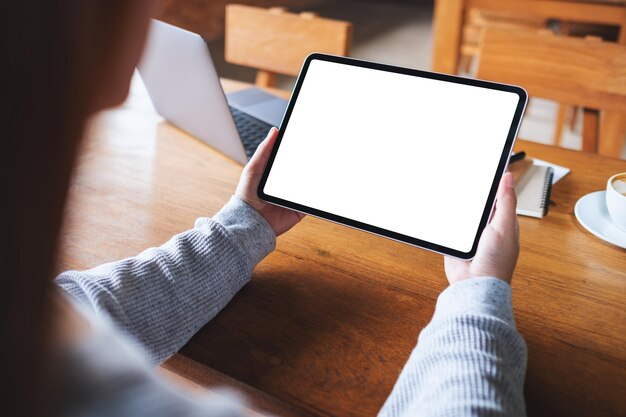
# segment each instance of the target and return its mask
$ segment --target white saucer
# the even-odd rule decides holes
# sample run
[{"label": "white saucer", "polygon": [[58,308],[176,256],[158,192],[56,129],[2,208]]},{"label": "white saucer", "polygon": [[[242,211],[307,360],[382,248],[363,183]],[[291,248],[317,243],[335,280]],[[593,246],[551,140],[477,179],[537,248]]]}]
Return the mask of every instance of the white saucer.
[{"label": "white saucer", "polygon": [[583,227],[596,236],[605,241],[626,249],[626,232],[618,228],[612,221],[606,207],[605,191],[597,191],[584,196],[577,201],[574,211],[577,219]]}]

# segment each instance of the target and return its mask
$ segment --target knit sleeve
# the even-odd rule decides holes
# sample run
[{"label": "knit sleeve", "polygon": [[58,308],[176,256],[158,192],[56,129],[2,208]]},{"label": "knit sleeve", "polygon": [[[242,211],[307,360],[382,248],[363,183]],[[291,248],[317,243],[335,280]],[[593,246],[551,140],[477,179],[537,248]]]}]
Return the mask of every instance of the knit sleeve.
[{"label": "knit sleeve", "polygon": [[194,228],[175,236],[160,247],[149,249],[134,257],[102,265],[87,271],[68,271],[57,277],[56,282],[67,294],[96,313],[107,317],[128,336],[135,340],[146,352],[153,365],[159,364],[178,350],[205,324],[216,315],[249,280],[253,269],[275,246],[275,235],[270,225],[251,207],[234,196],[213,219],[201,218],[197,220]]},{"label": "knit sleeve", "polygon": [[526,345],[515,326],[511,301],[511,287],[503,281],[488,276],[459,282],[451,286],[440,295],[432,321],[420,334],[418,342],[387,401],[380,412],[379,417],[421,416],[522,416],[526,415],[523,394],[523,388],[527,357]]}]

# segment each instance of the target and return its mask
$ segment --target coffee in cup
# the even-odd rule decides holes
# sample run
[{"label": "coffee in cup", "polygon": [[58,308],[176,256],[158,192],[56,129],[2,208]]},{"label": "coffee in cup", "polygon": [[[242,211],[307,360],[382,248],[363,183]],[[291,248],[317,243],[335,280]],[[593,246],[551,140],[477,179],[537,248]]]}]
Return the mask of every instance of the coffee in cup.
[{"label": "coffee in cup", "polygon": [[606,203],[609,214],[614,224],[623,231],[626,231],[626,172],[614,175],[607,181],[606,199]]}]

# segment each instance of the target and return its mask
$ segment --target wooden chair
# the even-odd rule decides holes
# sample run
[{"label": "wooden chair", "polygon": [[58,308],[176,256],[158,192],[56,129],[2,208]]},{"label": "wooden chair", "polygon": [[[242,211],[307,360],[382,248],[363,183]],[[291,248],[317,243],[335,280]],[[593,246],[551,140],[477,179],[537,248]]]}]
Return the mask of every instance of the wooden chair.
[{"label": "wooden chair", "polygon": [[257,68],[256,85],[268,88],[274,84],[276,74],[297,76],[305,57],[314,51],[337,55],[348,55],[351,41],[351,23],[343,21],[320,18],[312,13],[292,14],[281,8],[266,9],[248,6],[231,4],[226,6],[225,56],[226,62]]},{"label": "wooden chair", "polygon": [[470,20],[472,11],[477,10],[486,13],[497,13],[518,16],[532,16],[539,19],[555,19],[560,21],[585,23],[611,26],[620,28],[617,42],[626,44],[626,8],[623,3],[618,1],[594,2],[590,0],[585,2],[572,1],[538,0],[435,0],[433,24],[434,28],[434,36],[432,65],[433,71],[448,73],[456,73],[459,67],[460,50],[463,37],[462,32],[464,24]]},{"label": "wooden chair", "polygon": [[[471,8],[466,13],[460,50],[459,72],[470,73],[478,55],[480,38],[482,31],[488,28],[517,30],[522,31],[536,32],[542,30],[547,30],[550,20],[545,13],[536,15],[511,12],[506,10]],[[567,122],[569,129],[574,130],[577,124],[579,111],[577,107],[564,104],[559,104],[553,139],[553,143],[559,144],[562,137],[563,129]],[[584,37],[586,33],[601,34],[607,38],[611,37],[613,27],[602,25],[595,25],[559,20],[558,35],[569,35],[573,29],[578,32],[577,36]]]},{"label": "wooden chair", "polygon": [[[526,89],[531,97],[540,97],[583,108],[583,150],[589,152],[598,152],[599,120],[599,112],[626,115],[626,46],[602,41],[597,39],[592,40],[559,36],[548,33],[534,33],[487,28],[482,34],[477,77],[490,80],[520,85]],[[601,144],[606,148],[610,148],[615,157],[620,155],[624,140],[620,138],[619,143]]]},{"label": "wooden chair", "polygon": [[535,32],[540,29],[547,28],[548,23],[548,19],[534,16],[515,13],[516,14],[490,10],[472,9],[467,12],[466,21],[462,33],[462,40],[460,50],[460,70],[469,73],[473,62],[478,55],[479,49],[479,44],[482,31],[488,28],[506,29]]}]

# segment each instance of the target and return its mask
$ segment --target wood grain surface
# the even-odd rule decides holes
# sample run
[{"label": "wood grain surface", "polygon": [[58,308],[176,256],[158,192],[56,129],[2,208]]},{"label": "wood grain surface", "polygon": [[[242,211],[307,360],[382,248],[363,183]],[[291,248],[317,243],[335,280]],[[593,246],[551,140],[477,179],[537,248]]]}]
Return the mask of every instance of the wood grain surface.
[{"label": "wood grain surface", "polygon": [[302,14],[291,13],[280,9],[269,9],[232,4],[226,7],[225,58],[227,62],[246,66],[276,74],[283,74],[297,76],[304,60],[310,53],[317,52],[346,56],[349,52],[351,41],[351,26],[349,22]]},{"label": "wood grain surface", "polygon": [[[556,19],[566,24],[579,23],[614,26],[618,28],[617,43],[626,44],[626,1],[620,0],[435,0],[433,38],[433,70],[439,72],[456,73],[459,69],[459,56],[464,53],[461,67],[469,68],[470,62],[467,56],[473,54],[474,48],[465,45],[467,50],[463,51],[460,33],[470,20],[473,13],[477,10],[484,12],[503,14],[511,14],[525,18]],[[626,117],[618,111],[605,111],[599,127],[597,144],[586,140],[586,148],[592,148],[602,155],[614,157],[621,154],[626,128]]]},{"label": "wood grain surface", "polygon": [[523,85],[531,97],[545,98],[575,106],[600,110],[609,110],[626,114],[626,45],[571,37],[505,28],[488,28],[482,32],[481,47],[477,73],[478,78],[519,85]]},{"label": "wood grain surface", "polygon": [[[544,33],[508,28],[487,27],[482,32],[477,74],[478,78],[523,86],[532,98],[536,97],[553,100],[560,103],[584,108],[582,139],[582,149],[587,152],[598,152],[599,120],[600,111],[604,112],[603,135],[601,142],[602,153],[608,156],[619,158],[624,144],[624,131],[622,122],[626,116],[626,45],[594,39],[586,39],[555,35],[550,32]],[[613,129],[613,134],[607,133],[607,129]],[[562,118],[557,121],[562,126]]]},{"label": "wood grain surface", "polygon": [[157,14],[157,18],[174,25],[179,26],[199,34],[207,41],[218,39],[224,36],[225,22],[225,7],[229,4],[241,4],[265,7],[283,7],[293,10],[301,10],[311,7],[316,7],[328,0],[159,0],[160,6]]},{"label": "wood grain surface", "polygon": [[626,2],[622,1],[609,2],[605,1],[575,0],[463,0],[466,4],[466,11],[476,8],[480,9],[522,14],[522,15],[570,21],[614,25],[621,26],[624,22],[623,17],[624,17]]},{"label": "wood grain surface", "polygon": [[460,55],[461,41],[463,28],[465,4],[466,0],[436,0],[434,5],[433,22],[433,47],[432,70],[438,72],[456,74],[458,69]]},{"label": "wood grain surface", "polygon": [[[436,298],[446,286],[442,256],[310,217],[278,240],[277,249],[256,268],[251,282],[164,367],[164,371],[201,386],[232,385],[240,390],[244,383],[253,409],[267,412],[268,396],[275,415],[375,416],[391,390],[421,331],[431,318]],[[599,240],[580,226],[572,213],[576,200],[590,192],[604,189],[609,175],[626,170],[624,161],[520,141],[516,150],[572,168],[572,172],[554,187],[549,215],[543,219],[521,217],[521,254],[513,282],[516,321],[529,346],[529,360],[525,391],[529,416],[610,416],[626,415],[626,251]],[[133,255],[193,226],[196,216],[212,216],[232,195],[242,167],[156,117],[143,90],[136,88],[126,106],[97,116],[83,145],[70,192],[58,269],[81,269]],[[245,84],[224,82],[227,92]],[[254,392],[264,393],[256,401]],[[288,404],[282,413],[279,405]]]},{"label": "wood grain surface", "polygon": [[[602,24],[626,27],[626,0],[435,0],[434,15],[433,39],[434,43],[432,67],[434,71],[450,73],[457,73],[461,44],[461,33],[473,10],[477,9],[487,12],[504,13],[528,17],[547,19],[557,19],[568,21]],[[620,44],[626,39],[626,30],[621,29],[620,34]]]}]

